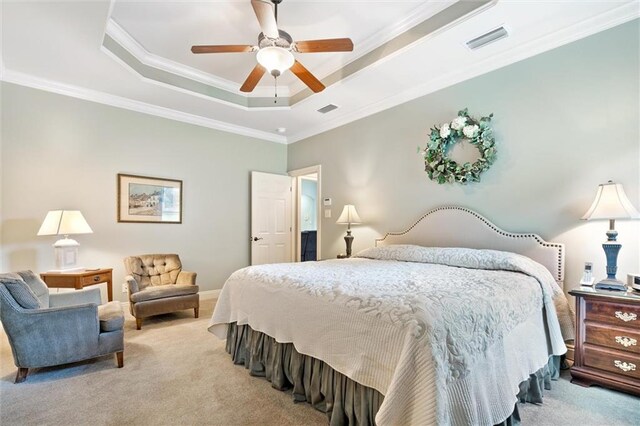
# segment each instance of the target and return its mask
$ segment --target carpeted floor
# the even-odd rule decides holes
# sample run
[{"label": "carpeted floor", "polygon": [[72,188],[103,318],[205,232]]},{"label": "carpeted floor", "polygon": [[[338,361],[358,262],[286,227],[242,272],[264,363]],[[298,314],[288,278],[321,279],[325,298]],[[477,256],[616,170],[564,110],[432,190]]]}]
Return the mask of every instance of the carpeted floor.
[{"label": "carpeted floor", "polygon": [[[112,357],[31,372],[25,383],[14,385],[15,368],[6,335],[0,335],[0,424],[5,425],[177,425],[327,425],[326,416],[305,404],[294,404],[289,393],[274,390],[266,380],[250,376],[243,367],[233,365],[224,349],[224,343],[205,330],[212,312],[214,301],[202,301],[201,318],[196,321],[188,311],[146,320],[142,330],[137,332],[132,317],[128,317],[125,326],[125,367],[118,370]],[[640,399],[627,395],[595,387],[585,388],[570,384],[566,372],[559,382],[554,382],[554,389],[545,393],[545,404],[520,406],[524,425],[639,425]]]}]

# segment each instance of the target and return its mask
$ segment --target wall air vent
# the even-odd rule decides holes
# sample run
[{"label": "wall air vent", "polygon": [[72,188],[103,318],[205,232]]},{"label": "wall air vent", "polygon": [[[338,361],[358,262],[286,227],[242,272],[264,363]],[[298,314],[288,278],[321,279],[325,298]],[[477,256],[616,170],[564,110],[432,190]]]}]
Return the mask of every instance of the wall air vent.
[{"label": "wall air vent", "polygon": [[333,104],[329,104],[317,110],[319,112],[323,114],[325,114],[338,108],[339,107]]},{"label": "wall air vent", "polygon": [[500,39],[508,37],[509,34],[505,28],[502,26],[478,37],[466,42],[467,47],[472,50],[476,50]]}]

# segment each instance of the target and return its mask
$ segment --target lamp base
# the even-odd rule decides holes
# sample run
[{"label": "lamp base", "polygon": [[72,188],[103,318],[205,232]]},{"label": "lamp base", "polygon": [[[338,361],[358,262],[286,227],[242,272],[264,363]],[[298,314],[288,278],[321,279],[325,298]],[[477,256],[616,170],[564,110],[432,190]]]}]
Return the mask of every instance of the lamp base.
[{"label": "lamp base", "polygon": [[78,265],[78,245],[71,245],[67,246],[54,246],[55,271],[66,272],[82,269]]},{"label": "lamp base", "polygon": [[622,282],[618,280],[614,279],[605,279],[595,284],[595,289],[609,290],[618,291],[627,291],[627,286]]},{"label": "lamp base", "polygon": [[346,256],[347,258],[351,257],[352,253],[352,243],[354,238],[351,234],[351,230],[349,228],[347,231],[347,236],[346,234],[344,238],[346,245]]}]

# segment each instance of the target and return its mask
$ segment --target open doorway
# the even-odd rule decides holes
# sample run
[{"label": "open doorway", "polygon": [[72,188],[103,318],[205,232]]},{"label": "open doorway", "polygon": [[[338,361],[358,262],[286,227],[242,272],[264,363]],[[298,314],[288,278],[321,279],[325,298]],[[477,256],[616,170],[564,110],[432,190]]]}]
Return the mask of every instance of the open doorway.
[{"label": "open doorway", "polygon": [[293,245],[295,252],[295,259],[300,262],[320,260],[321,258],[320,248],[321,206],[321,192],[320,165],[293,171],[288,173],[294,178],[294,213],[295,223],[293,235]]}]

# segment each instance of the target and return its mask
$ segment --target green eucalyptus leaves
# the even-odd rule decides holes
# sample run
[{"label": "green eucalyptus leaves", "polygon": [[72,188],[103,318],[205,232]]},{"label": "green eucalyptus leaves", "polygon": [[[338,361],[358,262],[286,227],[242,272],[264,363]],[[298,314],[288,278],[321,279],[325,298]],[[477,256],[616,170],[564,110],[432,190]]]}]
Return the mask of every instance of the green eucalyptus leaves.
[{"label": "green eucalyptus leaves", "polygon": [[[480,174],[489,168],[495,160],[496,156],[495,140],[490,125],[493,114],[477,120],[468,115],[467,108],[458,112],[458,116],[450,122],[431,128],[430,139],[427,147],[423,150],[419,148],[423,153],[425,164],[425,169],[430,179],[440,184],[457,182],[463,184],[480,181]],[[447,151],[454,144],[465,138],[479,150],[480,158],[473,163],[459,164],[455,161],[447,157]]]}]

